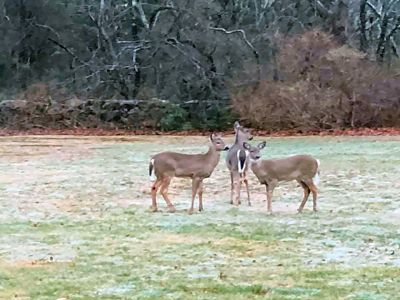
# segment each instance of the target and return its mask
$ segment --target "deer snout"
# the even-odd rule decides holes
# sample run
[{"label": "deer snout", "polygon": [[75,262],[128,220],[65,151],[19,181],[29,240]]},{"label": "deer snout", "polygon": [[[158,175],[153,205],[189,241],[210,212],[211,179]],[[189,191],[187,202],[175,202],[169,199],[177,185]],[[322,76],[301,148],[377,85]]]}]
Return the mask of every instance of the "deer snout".
[{"label": "deer snout", "polygon": [[253,158],[256,160],[260,159],[261,157],[261,155],[257,155]]},{"label": "deer snout", "polygon": [[249,141],[253,140],[253,136],[250,136],[249,139]]},{"label": "deer snout", "polygon": [[230,149],[229,146],[224,146],[226,147],[222,150],[224,151],[228,151]]}]

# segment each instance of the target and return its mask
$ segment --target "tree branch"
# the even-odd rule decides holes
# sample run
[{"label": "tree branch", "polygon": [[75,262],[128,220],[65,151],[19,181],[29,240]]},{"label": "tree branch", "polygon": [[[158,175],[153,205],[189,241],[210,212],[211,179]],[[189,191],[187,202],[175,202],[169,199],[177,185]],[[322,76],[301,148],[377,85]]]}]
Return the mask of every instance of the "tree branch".
[{"label": "tree branch", "polygon": [[381,18],[381,14],[375,6],[368,1],[367,1],[366,5],[370,8],[375,15],[377,17]]},{"label": "tree branch", "polygon": [[72,50],[71,50],[67,47],[59,42],[49,37],[48,40],[56,45],[65,51],[72,57],[77,61],[82,64],[84,65],[88,65],[86,63],[82,61],[79,57],[74,54]]},{"label": "tree branch", "polygon": [[309,0],[310,4],[314,4],[316,9],[320,15],[324,18],[327,18],[332,16],[332,12],[327,8],[325,6],[321,1],[317,0]]},{"label": "tree branch", "polygon": [[390,41],[392,46],[392,49],[396,57],[399,58],[400,56],[400,51],[399,47],[398,47],[396,42],[393,37],[390,37]]},{"label": "tree branch", "polygon": [[391,38],[396,32],[396,31],[400,29],[400,16],[398,16],[397,21],[393,29],[388,33],[387,38]]},{"label": "tree branch", "polygon": [[251,50],[252,51],[257,64],[257,82],[260,82],[261,78],[261,71],[260,67],[259,54],[255,48],[250,42],[247,38],[246,35],[245,31],[241,29],[230,30],[230,31],[223,28],[221,28],[209,27],[210,30],[222,32],[226,34],[235,34],[239,33],[246,44]]},{"label": "tree branch", "polygon": [[100,32],[108,46],[110,53],[110,54],[113,59],[115,65],[117,58],[117,57],[111,40],[108,34],[103,25],[105,17],[105,0],[101,0],[100,4],[100,8],[98,20],[97,25]]},{"label": "tree branch", "polygon": [[78,62],[84,65],[88,65],[86,63],[82,61],[79,57],[74,54],[73,51],[66,46],[62,43],[62,39],[57,31],[53,28],[47,25],[34,23],[34,26],[45,29],[49,31],[54,34],[57,38],[57,40],[53,39],[54,38],[48,37],[47,39],[54,44],[62,49],[66,52]]},{"label": "tree branch", "polygon": [[132,5],[138,12],[140,16],[140,18],[142,22],[145,27],[145,28],[149,29],[150,27],[149,23],[147,19],[141,4],[140,1],[132,0]]},{"label": "tree branch", "polygon": [[177,46],[177,44],[181,44],[176,39],[172,38],[169,38],[164,42],[168,45],[174,48],[183,55],[187,58],[188,58],[190,62],[194,65],[195,65],[198,70],[202,70],[204,74],[204,68],[203,68],[198,60],[190,56],[184,51]]},{"label": "tree branch", "polygon": [[152,15],[150,16],[149,23],[149,28],[152,29],[156,24],[158,20],[158,16],[159,16],[161,12],[166,11],[172,10],[177,11],[177,9],[173,7],[167,6],[162,6],[164,7],[160,7],[154,11]]}]

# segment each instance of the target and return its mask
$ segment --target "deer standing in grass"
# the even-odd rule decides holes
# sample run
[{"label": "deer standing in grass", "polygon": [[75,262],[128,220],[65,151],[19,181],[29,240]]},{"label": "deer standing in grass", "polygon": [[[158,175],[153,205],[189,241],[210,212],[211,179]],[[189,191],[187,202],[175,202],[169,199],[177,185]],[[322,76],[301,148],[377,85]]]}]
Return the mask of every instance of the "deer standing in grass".
[{"label": "deer standing in grass", "polygon": [[304,191],[304,197],[297,211],[301,214],[311,191],[313,195],[313,211],[317,212],[317,195],[318,193],[317,186],[319,182],[319,161],[311,156],[307,155],[298,155],[280,159],[260,160],[260,150],[266,146],[266,142],[262,142],[255,147],[244,141],[243,146],[248,152],[251,162],[251,168],[261,184],[265,184],[267,195],[267,205],[268,213],[272,213],[272,197],[274,189],[280,181],[290,181],[295,180],[300,184]]},{"label": "deer standing in grass", "polygon": [[249,189],[248,184],[247,174],[249,163],[248,155],[243,146],[243,143],[253,139],[251,132],[251,130],[240,125],[238,121],[234,122],[235,138],[235,142],[230,148],[227,155],[226,159],[226,163],[228,168],[230,172],[231,184],[231,199],[230,203],[236,205],[240,204],[240,192],[242,180],[244,182],[246,189],[248,201],[248,205],[251,205]]},{"label": "deer standing in grass", "polygon": [[210,136],[211,144],[207,153],[201,154],[185,154],[173,152],[163,152],[155,155],[152,158],[149,165],[149,174],[151,178],[154,170],[154,175],[156,176],[156,180],[152,186],[151,190],[152,202],[152,206],[151,210],[156,213],[157,209],[157,205],[156,196],[159,189],[161,194],[166,202],[168,207],[168,212],[175,212],[175,207],[171,202],[167,193],[172,177],[181,177],[192,178],[192,197],[191,206],[187,213],[193,214],[195,196],[198,194],[199,202],[199,211],[203,211],[203,204],[202,200],[203,192],[203,180],[211,176],[220,159],[220,152],[225,151],[229,149],[223,140],[221,134],[213,134]]}]

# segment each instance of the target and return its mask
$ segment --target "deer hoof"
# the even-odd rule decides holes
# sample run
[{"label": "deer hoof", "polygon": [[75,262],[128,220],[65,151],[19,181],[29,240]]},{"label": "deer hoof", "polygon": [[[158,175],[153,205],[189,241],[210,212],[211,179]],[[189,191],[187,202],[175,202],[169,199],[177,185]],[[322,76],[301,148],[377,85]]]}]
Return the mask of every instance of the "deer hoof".
[{"label": "deer hoof", "polygon": [[153,206],[151,207],[150,208],[150,212],[157,212],[158,210],[158,208]]},{"label": "deer hoof", "polygon": [[316,213],[319,211],[315,208],[314,210],[313,208],[313,212]]},{"label": "deer hoof", "polygon": [[168,212],[173,213],[177,212],[176,211],[175,207],[173,206],[169,206],[168,208]]},{"label": "deer hoof", "polygon": [[201,208],[199,208],[199,212],[202,212],[204,210],[201,206]]},{"label": "deer hoof", "polygon": [[193,209],[188,209],[188,214],[191,215],[193,214]]}]

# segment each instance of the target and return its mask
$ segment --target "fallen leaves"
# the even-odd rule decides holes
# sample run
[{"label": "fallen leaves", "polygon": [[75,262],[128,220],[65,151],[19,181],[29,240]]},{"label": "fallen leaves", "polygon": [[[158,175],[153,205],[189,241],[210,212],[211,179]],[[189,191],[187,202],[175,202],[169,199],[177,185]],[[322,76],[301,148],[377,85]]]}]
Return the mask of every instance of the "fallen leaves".
[{"label": "fallen leaves", "polygon": [[[127,136],[144,135],[185,136],[189,135],[194,136],[202,136],[209,135],[210,131],[193,130],[179,131],[168,131],[168,132],[153,130],[133,130],[97,128],[82,128],[64,129],[42,128],[36,128],[28,130],[24,130],[6,129],[0,129],[0,136],[40,135],[64,135],[87,136]],[[271,136],[275,137],[284,136],[364,136],[387,136],[400,135],[400,128],[388,127],[390,128],[358,128],[340,129],[318,130],[300,130],[296,129],[279,131],[259,130],[253,130],[254,135],[263,136]],[[233,130],[223,131],[224,135],[232,135],[234,134]]]}]

